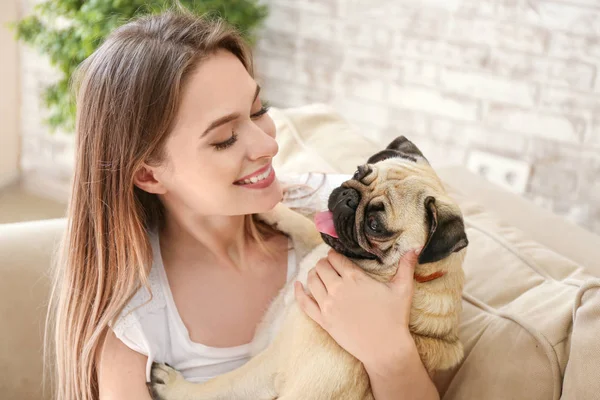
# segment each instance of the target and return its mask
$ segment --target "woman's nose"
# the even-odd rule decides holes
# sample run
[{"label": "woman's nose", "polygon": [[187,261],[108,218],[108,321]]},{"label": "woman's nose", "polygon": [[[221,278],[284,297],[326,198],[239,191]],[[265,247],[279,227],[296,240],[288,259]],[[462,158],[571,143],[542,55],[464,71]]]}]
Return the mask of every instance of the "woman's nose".
[{"label": "woman's nose", "polygon": [[258,126],[254,125],[252,132],[249,136],[248,151],[248,155],[251,160],[256,160],[267,157],[272,158],[278,153],[278,145],[275,139],[275,135],[270,134],[270,132],[266,132]]}]

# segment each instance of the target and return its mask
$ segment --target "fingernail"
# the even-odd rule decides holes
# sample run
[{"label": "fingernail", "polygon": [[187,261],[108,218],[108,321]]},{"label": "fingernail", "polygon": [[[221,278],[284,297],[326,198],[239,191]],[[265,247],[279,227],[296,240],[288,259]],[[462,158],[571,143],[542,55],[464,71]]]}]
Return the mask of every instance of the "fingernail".
[{"label": "fingernail", "polygon": [[414,251],[415,255],[418,256],[419,256],[423,249],[424,248],[420,248],[415,250]]}]

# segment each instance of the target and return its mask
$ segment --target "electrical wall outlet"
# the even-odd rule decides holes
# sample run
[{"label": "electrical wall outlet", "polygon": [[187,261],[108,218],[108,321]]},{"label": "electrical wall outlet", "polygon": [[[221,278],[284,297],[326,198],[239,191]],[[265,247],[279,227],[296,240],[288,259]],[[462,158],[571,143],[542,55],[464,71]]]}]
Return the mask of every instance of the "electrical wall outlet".
[{"label": "electrical wall outlet", "polygon": [[483,151],[474,150],[470,152],[467,161],[467,169],[482,176],[489,181],[517,194],[522,194],[525,192],[531,171],[531,167],[527,162],[501,156]]}]

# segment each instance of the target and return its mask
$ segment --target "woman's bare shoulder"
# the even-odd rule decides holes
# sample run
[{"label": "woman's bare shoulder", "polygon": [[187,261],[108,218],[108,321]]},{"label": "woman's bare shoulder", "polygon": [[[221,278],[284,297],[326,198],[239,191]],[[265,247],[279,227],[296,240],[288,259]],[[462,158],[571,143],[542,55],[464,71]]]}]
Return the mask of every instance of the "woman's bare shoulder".
[{"label": "woman's bare shoulder", "polygon": [[146,400],[150,400],[151,398],[146,385],[146,372],[147,356],[139,353],[129,348],[120,340],[115,335],[112,329],[108,329],[103,345],[99,354],[96,359],[100,397],[100,400],[115,400],[119,399]]}]

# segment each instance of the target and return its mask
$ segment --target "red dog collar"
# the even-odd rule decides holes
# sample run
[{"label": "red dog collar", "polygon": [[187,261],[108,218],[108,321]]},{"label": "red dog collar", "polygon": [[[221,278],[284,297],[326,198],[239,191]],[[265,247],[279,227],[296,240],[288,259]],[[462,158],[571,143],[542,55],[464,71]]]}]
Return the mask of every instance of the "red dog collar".
[{"label": "red dog collar", "polygon": [[419,275],[415,274],[414,277],[417,282],[422,283],[429,282],[445,275],[447,273],[443,271],[438,271],[428,275]]}]

